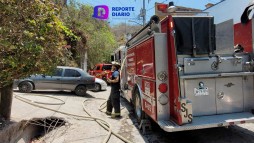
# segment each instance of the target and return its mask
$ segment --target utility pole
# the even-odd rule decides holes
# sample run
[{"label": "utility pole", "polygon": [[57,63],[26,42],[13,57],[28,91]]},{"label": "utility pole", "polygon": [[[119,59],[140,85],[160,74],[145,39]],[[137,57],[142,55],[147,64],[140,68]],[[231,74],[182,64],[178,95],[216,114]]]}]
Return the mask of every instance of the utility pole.
[{"label": "utility pole", "polygon": [[[142,17],[143,19],[143,26],[147,25],[146,24],[146,14],[145,1],[147,0],[143,0],[143,6],[140,11],[139,17]],[[151,0],[148,0],[148,4],[150,1]]]},{"label": "utility pole", "polygon": [[146,13],[145,4],[145,0],[143,0],[143,8],[142,12],[143,18],[143,26],[145,26],[146,20]]}]

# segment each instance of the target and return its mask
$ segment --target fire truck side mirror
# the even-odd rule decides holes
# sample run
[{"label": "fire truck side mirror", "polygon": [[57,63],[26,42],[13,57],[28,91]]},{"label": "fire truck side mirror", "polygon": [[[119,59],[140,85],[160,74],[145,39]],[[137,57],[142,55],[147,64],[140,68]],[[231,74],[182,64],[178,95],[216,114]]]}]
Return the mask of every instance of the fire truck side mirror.
[{"label": "fire truck side mirror", "polygon": [[153,15],[150,19],[150,24],[154,23],[157,24],[160,22],[160,18],[156,15]]}]

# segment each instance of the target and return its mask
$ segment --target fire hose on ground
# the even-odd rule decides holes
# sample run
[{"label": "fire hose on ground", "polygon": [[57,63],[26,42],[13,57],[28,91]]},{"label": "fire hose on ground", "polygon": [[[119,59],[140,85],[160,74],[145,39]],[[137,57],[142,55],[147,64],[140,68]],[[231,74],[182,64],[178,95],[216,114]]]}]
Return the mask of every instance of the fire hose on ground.
[{"label": "fire hose on ground", "polygon": [[[65,115],[82,118],[84,120],[93,120],[95,121],[102,127],[106,130],[108,131],[108,133],[106,137],[103,142],[103,143],[107,143],[109,141],[111,134],[115,135],[116,137],[120,139],[124,142],[129,143],[133,143],[119,134],[112,131],[111,125],[104,120],[100,118],[94,117],[92,117],[90,113],[86,110],[85,105],[84,103],[90,99],[83,100],[85,101],[82,102],[83,110],[89,115],[87,116],[83,116],[69,113],[60,111],[42,106],[37,104],[56,105],[62,105],[66,103],[62,100],[58,98],[53,97],[45,95],[28,95],[31,96],[39,96],[46,97],[61,101],[62,102],[56,103],[52,103],[40,102],[28,99],[29,98],[21,97],[20,95],[16,95],[14,94],[16,99],[20,100],[21,101],[34,106],[40,108],[48,110],[59,113]],[[104,102],[100,105],[99,110],[99,111],[103,112],[101,111],[106,107],[102,105],[105,105],[106,102]],[[103,99],[101,98],[95,98],[98,99]],[[105,100],[104,98],[103,100]]]}]

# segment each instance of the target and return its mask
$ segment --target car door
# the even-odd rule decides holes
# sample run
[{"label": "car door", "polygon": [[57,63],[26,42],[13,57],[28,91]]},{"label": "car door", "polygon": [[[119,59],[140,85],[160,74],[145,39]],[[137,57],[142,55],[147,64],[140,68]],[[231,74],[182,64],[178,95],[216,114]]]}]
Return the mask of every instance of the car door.
[{"label": "car door", "polygon": [[62,80],[62,89],[65,90],[70,90],[74,91],[77,85],[80,83],[81,79],[81,74],[79,73],[80,72],[74,69],[65,69],[64,74]]},{"label": "car door", "polygon": [[61,68],[57,68],[53,73],[52,75],[41,75],[39,79],[38,77],[35,82],[35,88],[38,89],[48,89],[61,90],[62,86],[61,88],[61,81],[63,73],[63,69]]}]

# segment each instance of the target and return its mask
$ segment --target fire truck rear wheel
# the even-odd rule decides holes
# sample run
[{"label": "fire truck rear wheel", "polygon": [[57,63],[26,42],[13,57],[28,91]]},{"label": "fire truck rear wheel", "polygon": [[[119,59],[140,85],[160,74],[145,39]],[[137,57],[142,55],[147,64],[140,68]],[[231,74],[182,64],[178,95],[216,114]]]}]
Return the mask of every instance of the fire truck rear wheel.
[{"label": "fire truck rear wheel", "polygon": [[140,124],[141,120],[144,119],[145,115],[146,114],[142,111],[142,107],[140,94],[137,89],[136,91],[135,89],[134,104],[135,112],[138,123]]}]

